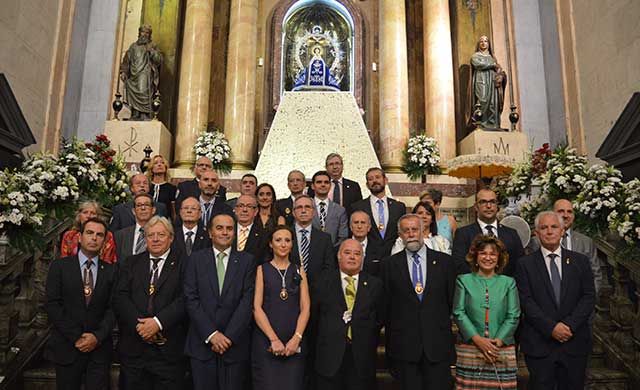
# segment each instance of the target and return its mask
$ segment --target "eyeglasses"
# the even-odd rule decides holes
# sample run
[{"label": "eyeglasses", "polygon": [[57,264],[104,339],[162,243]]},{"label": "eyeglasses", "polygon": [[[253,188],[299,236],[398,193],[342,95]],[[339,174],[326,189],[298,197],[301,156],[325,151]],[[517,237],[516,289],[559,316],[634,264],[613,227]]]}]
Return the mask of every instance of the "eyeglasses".
[{"label": "eyeglasses", "polygon": [[256,205],[246,204],[237,203],[235,207],[239,209],[247,208],[250,209],[255,209],[257,207]]},{"label": "eyeglasses", "polygon": [[141,208],[139,209],[147,208],[151,208],[152,206],[153,205],[149,203],[146,203],[142,204],[135,204],[135,208]]},{"label": "eyeglasses", "polygon": [[492,206],[499,204],[498,203],[497,199],[484,200],[483,198],[483,200],[479,200],[477,203],[481,206],[493,205]]}]

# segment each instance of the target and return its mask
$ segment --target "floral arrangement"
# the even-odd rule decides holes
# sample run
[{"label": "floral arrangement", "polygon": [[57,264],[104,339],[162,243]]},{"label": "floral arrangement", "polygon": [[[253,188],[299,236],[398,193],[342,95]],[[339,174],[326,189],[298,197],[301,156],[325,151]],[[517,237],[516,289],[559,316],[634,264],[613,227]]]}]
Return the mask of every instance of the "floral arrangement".
[{"label": "floral arrangement", "polygon": [[547,161],[546,167],[546,171],[540,179],[542,190],[549,198],[553,202],[559,198],[574,199],[580,191],[586,180],[588,162],[586,157],[578,155],[576,149],[565,146],[559,146],[553,152]]},{"label": "floral arrangement", "polygon": [[550,148],[549,143],[544,143],[541,148],[535,150],[532,154],[530,163],[531,169],[530,173],[534,179],[539,179],[546,173],[547,169],[547,161],[552,157],[553,152]]},{"label": "floral arrangement", "polygon": [[404,152],[404,163],[402,169],[406,173],[410,180],[418,180],[428,173],[435,174],[440,173],[440,169],[438,165],[440,161],[440,154],[438,146],[434,138],[428,137],[424,135],[416,135],[408,140],[407,146]]},{"label": "floral arrangement", "polygon": [[212,129],[212,131],[203,132],[197,139],[193,147],[196,157],[207,156],[212,162],[214,169],[222,173],[227,173],[231,172],[232,167],[230,159],[231,155],[231,149],[227,140],[222,132],[216,129]]},{"label": "floral arrangement", "polygon": [[640,179],[635,179],[622,184],[622,194],[620,198],[625,200],[619,203],[617,210],[614,210],[608,215],[607,220],[611,231],[615,232],[629,244],[633,244],[640,241]]},{"label": "floral arrangement", "polygon": [[575,210],[589,222],[581,224],[582,230],[590,234],[603,234],[609,228],[608,216],[618,208],[624,201],[623,195],[622,174],[618,169],[608,165],[593,165],[588,170],[587,175],[587,179],[573,202]]},{"label": "floral arrangement", "polygon": [[20,168],[0,171],[0,233],[6,233],[12,246],[22,249],[37,247],[43,242],[41,238],[46,232],[43,222],[48,218],[59,220],[72,216],[79,199],[95,199],[101,202],[103,206],[109,207],[126,199],[127,177],[124,162],[110,147],[109,141],[105,135],[99,135],[94,143],[85,143],[75,139],[63,143],[58,157],[51,154],[39,153],[32,155],[24,161]]},{"label": "floral arrangement", "polygon": [[502,177],[497,180],[496,187],[496,191],[501,197],[514,197],[524,193],[527,193],[532,182],[532,166],[530,160],[526,160],[517,164],[511,174],[507,177]]},{"label": "floral arrangement", "polygon": [[109,208],[116,204],[127,200],[128,177],[126,171],[126,166],[122,156],[116,154],[115,150],[111,148],[109,139],[104,135],[98,135],[94,142],[84,142],[74,138],[62,145],[59,161],[68,168],[77,179],[81,191],[86,197],[97,201],[103,206]]}]

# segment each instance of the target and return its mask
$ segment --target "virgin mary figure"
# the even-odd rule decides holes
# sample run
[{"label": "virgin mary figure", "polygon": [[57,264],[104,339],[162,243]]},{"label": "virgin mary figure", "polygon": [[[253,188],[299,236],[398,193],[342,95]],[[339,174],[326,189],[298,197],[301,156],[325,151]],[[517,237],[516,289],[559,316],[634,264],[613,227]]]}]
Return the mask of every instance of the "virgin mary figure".
[{"label": "virgin mary figure", "polygon": [[313,48],[313,55],[308,66],[301,70],[296,77],[293,91],[316,90],[340,91],[340,87],[338,82],[332,74],[330,70],[322,56],[323,50],[320,45]]}]

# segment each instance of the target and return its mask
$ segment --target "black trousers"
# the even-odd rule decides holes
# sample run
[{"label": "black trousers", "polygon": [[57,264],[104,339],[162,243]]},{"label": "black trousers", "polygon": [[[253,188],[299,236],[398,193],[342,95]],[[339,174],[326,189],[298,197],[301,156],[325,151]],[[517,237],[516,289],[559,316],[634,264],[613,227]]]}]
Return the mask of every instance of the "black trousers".
[{"label": "black trousers", "polygon": [[145,352],[141,356],[133,358],[131,357],[121,356],[120,385],[122,390],[180,390],[184,388],[185,364],[183,360],[173,361],[166,360],[158,349],[155,353],[149,353]]},{"label": "black trousers", "polygon": [[318,374],[316,378],[316,390],[367,390],[376,388],[375,379],[375,375],[371,377],[360,376],[356,367],[351,344],[347,342],[345,352],[342,358],[342,362],[338,370],[335,375],[331,377],[323,376]]},{"label": "black trousers", "polygon": [[99,363],[94,361],[89,354],[82,354],[76,361],[68,365],[55,364],[56,374],[56,385],[57,389],[80,390],[82,385],[87,389],[108,390],[110,387],[110,361],[105,363]]},{"label": "black trousers", "polygon": [[191,369],[194,387],[193,385],[193,390],[246,390],[250,385],[250,380],[249,362],[225,363],[221,357],[216,357],[205,361],[191,358]]},{"label": "black trousers", "polygon": [[445,360],[438,362],[429,362],[423,354],[421,358],[418,362],[413,362],[394,360],[393,365],[399,378],[402,390],[417,390],[421,389],[428,390],[444,390],[451,389],[453,385],[453,381],[449,361]]},{"label": "black trousers", "polygon": [[583,389],[585,384],[586,370],[588,359],[588,355],[580,356],[571,356],[558,350],[553,352],[548,357],[538,358],[525,355],[525,360],[530,374],[529,383],[529,389],[534,390],[564,390]]}]

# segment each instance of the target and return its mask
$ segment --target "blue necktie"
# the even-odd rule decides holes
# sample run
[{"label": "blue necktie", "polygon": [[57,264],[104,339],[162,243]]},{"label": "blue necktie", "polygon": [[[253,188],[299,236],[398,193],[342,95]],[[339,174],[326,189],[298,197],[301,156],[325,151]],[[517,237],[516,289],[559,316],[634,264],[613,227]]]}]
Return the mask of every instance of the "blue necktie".
[{"label": "blue necktie", "polygon": [[309,240],[307,236],[307,229],[300,229],[299,231],[301,235],[300,248],[300,253],[301,261],[303,268],[306,272],[308,271],[309,253],[309,249],[310,245]]},{"label": "blue necktie", "polygon": [[[412,282],[417,296],[420,301],[422,301],[423,297],[424,286],[422,270],[421,271],[420,255],[416,252],[412,254],[413,261],[412,264]],[[418,290],[420,291],[418,294]]]},{"label": "blue necktie", "polygon": [[557,305],[560,306],[561,284],[561,279],[559,271],[555,261],[557,254],[552,253],[547,256],[550,260],[550,264],[551,282],[555,297]]},{"label": "blue necktie", "polygon": [[339,180],[334,179],[333,182],[334,186],[333,195],[333,202],[343,205],[342,203],[341,194],[340,184]]},{"label": "blue necktie", "polygon": [[377,200],[378,222],[378,229],[382,238],[384,238],[385,234],[385,221],[384,204],[383,200],[379,199]]}]

